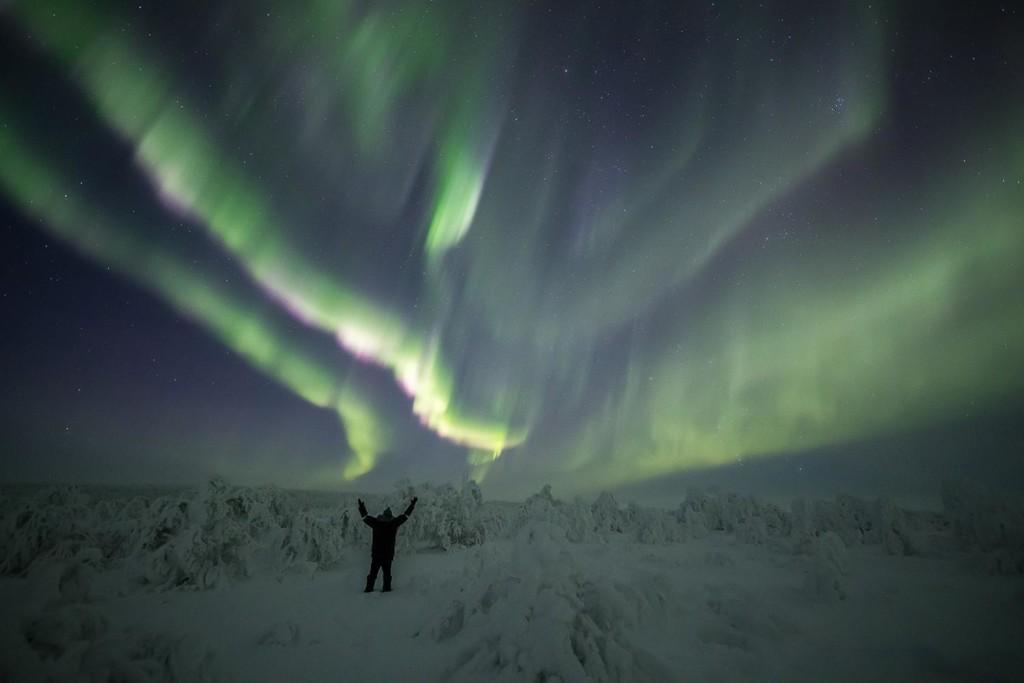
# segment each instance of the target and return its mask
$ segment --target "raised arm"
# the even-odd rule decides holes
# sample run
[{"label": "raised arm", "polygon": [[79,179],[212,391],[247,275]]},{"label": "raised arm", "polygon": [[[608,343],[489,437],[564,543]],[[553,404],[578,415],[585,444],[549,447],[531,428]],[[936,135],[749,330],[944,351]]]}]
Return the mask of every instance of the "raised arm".
[{"label": "raised arm", "polygon": [[368,515],[367,510],[364,503],[361,499],[358,499],[358,507],[361,518],[364,523],[371,527],[375,527],[377,520],[374,518]]},{"label": "raised arm", "polygon": [[404,523],[412,513],[418,499],[417,497],[413,497],[410,503],[404,512],[400,516],[396,518],[398,526]]}]

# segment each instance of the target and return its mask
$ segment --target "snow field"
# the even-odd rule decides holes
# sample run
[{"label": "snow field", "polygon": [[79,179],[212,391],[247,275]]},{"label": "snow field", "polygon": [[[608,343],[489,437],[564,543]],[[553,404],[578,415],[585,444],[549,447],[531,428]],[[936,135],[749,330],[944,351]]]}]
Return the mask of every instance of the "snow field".
[{"label": "snow field", "polygon": [[419,495],[417,511],[400,533],[393,594],[361,593],[368,562],[369,532],[354,514],[354,497],[235,487],[216,479],[195,495],[92,497],[76,487],[41,491],[28,498],[0,500],[3,527],[0,592],[9,609],[0,624],[0,680],[422,680],[651,681],[674,680],[1009,680],[1024,662],[1018,645],[1024,614],[1018,508],[969,489],[947,487],[942,514],[902,510],[888,501],[796,501],[789,511],[752,498],[691,492],[673,512],[618,505],[609,493],[591,503],[558,501],[547,487],[521,504],[484,503],[474,483],[457,488],[401,485],[391,497],[365,497],[372,511]]}]

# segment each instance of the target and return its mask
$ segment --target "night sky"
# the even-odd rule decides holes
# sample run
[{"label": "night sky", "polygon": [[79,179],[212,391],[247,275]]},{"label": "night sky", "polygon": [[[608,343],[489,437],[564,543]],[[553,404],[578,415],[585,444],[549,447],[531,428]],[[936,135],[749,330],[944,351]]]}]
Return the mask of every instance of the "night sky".
[{"label": "night sky", "polygon": [[676,499],[689,483],[717,483],[776,493],[847,490],[926,496],[945,477],[973,477],[1017,487],[1024,476],[1024,44],[1024,22],[1015,3],[629,2],[96,2],[36,0],[0,3],[0,376],[0,477],[5,481],[194,482],[215,472],[239,481],[319,488],[387,489],[396,479],[480,480],[490,496],[522,497],[550,481],[561,495],[613,490]]}]

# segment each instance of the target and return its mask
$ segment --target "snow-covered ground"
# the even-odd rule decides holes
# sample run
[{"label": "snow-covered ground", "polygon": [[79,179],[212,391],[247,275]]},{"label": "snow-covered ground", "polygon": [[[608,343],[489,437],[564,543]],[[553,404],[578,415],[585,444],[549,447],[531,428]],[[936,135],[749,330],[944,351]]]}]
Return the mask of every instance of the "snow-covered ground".
[{"label": "snow-covered ground", "polygon": [[675,511],[620,506],[606,493],[594,501],[561,502],[545,490],[521,504],[484,503],[477,487],[400,486],[391,497],[366,497],[372,513],[418,494],[421,504],[401,532],[392,594],[361,592],[368,563],[369,532],[355,516],[354,496],[240,488],[215,480],[200,492],[102,492],[65,487],[1,497],[0,584],[0,680],[299,680],[756,681],[1011,681],[1024,669],[1024,547],[1019,505],[964,487],[947,488],[942,513],[907,512],[884,500],[795,501],[789,511],[751,498],[691,492]]}]

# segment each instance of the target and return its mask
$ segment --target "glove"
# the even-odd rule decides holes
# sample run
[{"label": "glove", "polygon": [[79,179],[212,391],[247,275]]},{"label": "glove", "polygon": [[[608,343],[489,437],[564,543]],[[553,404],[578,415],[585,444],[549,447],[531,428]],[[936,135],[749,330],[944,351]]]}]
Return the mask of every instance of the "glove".
[{"label": "glove", "polygon": [[361,499],[358,499],[358,508],[361,516],[365,517],[367,514],[367,510],[364,503]]},{"label": "glove", "polygon": [[409,505],[404,513],[407,516],[411,515],[418,499],[417,497],[413,497]]}]

